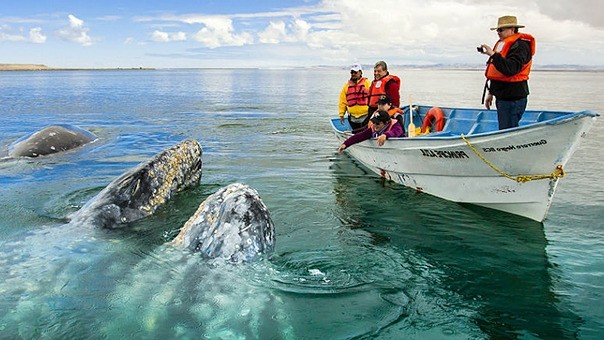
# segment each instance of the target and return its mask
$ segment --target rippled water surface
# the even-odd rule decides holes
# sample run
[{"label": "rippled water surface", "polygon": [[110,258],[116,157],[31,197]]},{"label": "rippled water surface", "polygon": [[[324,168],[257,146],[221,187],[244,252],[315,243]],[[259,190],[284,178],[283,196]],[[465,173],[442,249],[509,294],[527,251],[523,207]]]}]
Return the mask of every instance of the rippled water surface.
[{"label": "rippled water surface", "polygon": [[[256,338],[260,339],[435,338],[532,338],[601,339],[604,335],[604,197],[599,165],[604,161],[604,122],[598,120],[568,164],[547,220],[542,224],[492,210],[449,202],[381,180],[345,155],[336,155],[337,143],[328,123],[337,113],[337,98],[347,76],[346,70],[304,69],[296,70],[187,70],[0,72],[0,158],[13,140],[54,123],[74,124],[98,134],[99,140],[82,148],[42,158],[0,160],[0,338]],[[164,149],[186,138],[198,139],[204,148],[202,181],[198,187],[180,194],[153,216],[117,232],[66,225],[66,218],[118,175]],[[269,208],[276,227],[277,248],[271,260],[240,266],[205,261],[194,254],[179,252],[166,245],[205,197],[236,180],[256,188]],[[593,110],[603,113],[604,73],[534,71],[528,109]],[[482,71],[412,70],[394,69],[403,80],[402,103],[412,94],[414,103],[467,107],[479,107],[483,81]]]}]

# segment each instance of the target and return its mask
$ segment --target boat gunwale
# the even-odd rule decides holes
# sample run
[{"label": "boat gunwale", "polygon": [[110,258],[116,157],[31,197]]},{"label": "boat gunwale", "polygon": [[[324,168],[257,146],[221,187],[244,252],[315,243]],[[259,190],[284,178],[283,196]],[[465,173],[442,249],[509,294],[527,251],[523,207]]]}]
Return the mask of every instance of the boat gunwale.
[{"label": "boat gunwale", "polygon": [[[565,123],[569,121],[586,118],[595,118],[600,116],[600,114],[591,110],[586,110],[575,112],[555,111],[550,110],[546,111],[534,110],[533,109],[525,112],[560,113],[566,113],[563,115],[547,120],[535,122],[520,126],[502,130],[498,130],[469,134],[453,134],[449,131],[448,134],[437,135],[442,132],[437,132],[429,134],[410,137],[397,137],[389,138],[390,141],[426,140],[438,140],[442,141],[451,140],[459,140],[462,136],[470,138],[476,137],[491,136],[526,130],[546,125],[555,125]],[[332,118],[330,121],[333,129],[338,133],[344,135],[351,132],[339,129],[334,123],[340,119],[338,118]],[[485,111],[481,109],[455,108],[444,108],[447,109],[454,109],[476,111]],[[415,107],[428,107],[430,106],[419,105]]]}]

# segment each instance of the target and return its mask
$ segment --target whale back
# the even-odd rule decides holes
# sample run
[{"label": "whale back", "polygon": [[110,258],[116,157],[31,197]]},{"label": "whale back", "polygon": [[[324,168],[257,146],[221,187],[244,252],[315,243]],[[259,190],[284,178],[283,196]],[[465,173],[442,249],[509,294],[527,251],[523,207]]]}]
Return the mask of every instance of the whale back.
[{"label": "whale back", "polygon": [[25,136],[24,136],[12,143],[9,147],[8,153],[10,157],[34,157],[51,154],[76,148],[83,145],[91,142],[97,139],[96,135],[88,131],[73,125],[63,124],[57,125],[49,126]]},{"label": "whale back", "polygon": [[71,223],[87,224],[107,228],[117,228],[152,214],[161,206],[168,201],[173,194],[199,183],[202,172],[202,147],[196,140],[186,140],[160,153],[148,161],[140,164],[114,180],[73,215]]}]

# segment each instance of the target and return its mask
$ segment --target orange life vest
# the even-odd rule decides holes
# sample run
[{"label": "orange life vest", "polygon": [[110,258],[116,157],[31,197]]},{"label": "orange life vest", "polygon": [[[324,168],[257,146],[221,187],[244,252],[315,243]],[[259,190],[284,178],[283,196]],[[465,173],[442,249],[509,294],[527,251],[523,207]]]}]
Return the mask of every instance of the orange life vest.
[{"label": "orange life vest", "polygon": [[395,118],[399,115],[402,115],[403,113],[403,112],[400,108],[396,107],[394,107],[389,110],[388,111],[388,115],[389,113],[390,117]]},{"label": "orange life vest", "polygon": [[[507,76],[496,69],[492,62],[488,62],[485,72],[486,79],[507,82],[518,82],[528,80],[530,71],[532,64],[532,57],[522,68],[519,73],[512,76]],[[534,37],[525,33],[517,33],[509,37],[501,40],[500,40],[495,44],[494,51],[499,52],[505,59],[512,45],[519,39],[529,42],[531,50],[531,56],[535,55],[536,45]]]},{"label": "orange life vest", "polygon": [[395,82],[400,84],[400,78],[396,76],[388,74],[384,77],[376,81],[374,80],[371,85],[369,91],[369,107],[377,107],[377,103],[381,95],[386,95],[386,85],[389,81],[394,80]]},{"label": "orange life vest", "polygon": [[349,80],[348,86],[346,94],[347,106],[349,107],[357,105],[367,105],[368,95],[368,90],[365,86],[366,77],[363,77],[356,82]]}]

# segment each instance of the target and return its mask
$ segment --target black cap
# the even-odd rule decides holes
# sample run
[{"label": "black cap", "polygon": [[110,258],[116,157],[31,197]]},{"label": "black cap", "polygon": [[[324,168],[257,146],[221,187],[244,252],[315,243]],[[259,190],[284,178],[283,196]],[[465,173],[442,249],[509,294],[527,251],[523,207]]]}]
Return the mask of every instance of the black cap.
[{"label": "black cap", "polygon": [[389,96],[385,95],[381,95],[378,100],[378,104],[392,104],[392,101]]},{"label": "black cap", "polygon": [[374,113],[371,119],[371,122],[375,124],[382,123],[386,123],[390,122],[390,118],[391,119],[387,111],[379,110]]}]

